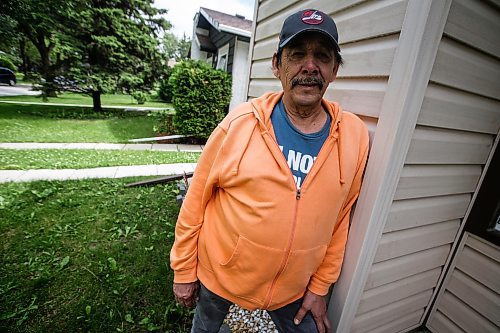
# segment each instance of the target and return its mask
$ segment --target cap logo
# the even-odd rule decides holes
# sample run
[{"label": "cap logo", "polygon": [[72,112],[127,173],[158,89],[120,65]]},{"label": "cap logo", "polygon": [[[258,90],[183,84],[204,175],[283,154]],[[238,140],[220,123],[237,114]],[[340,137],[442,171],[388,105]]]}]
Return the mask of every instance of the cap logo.
[{"label": "cap logo", "polygon": [[317,11],[305,11],[302,15],[302,16],[301,20],[305,23],[311,25],[317,25],[322,23],[323,21],[324,20],[322,14]]}]

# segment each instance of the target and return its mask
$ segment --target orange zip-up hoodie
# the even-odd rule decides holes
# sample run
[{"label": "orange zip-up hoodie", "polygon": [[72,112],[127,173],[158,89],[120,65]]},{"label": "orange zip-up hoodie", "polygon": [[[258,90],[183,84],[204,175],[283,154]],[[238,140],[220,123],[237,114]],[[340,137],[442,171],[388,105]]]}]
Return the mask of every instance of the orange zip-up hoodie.
[{"label": "orange zip-up hoodie", "polygon": [[358,195],[368,150],[368,132],[363,122],[353,114],[341,111],[338,104],[322,100],[323,105],[333,118],[330,132],[300,190],[296,186],[289,166],[275,139],[270,117],[274,107],[282,97],[282,93],[269,93],[243,104],[228,114],[211,135],[200,158],[177,221],[174,244],[170,256],[175,283],[187,283],[199,280],[212,292],[246,309],[277,309],[302,297],[306,288],[318,295],[326,295],[331,284],[337,280],[342,264],[349,223],[350,210]]}]

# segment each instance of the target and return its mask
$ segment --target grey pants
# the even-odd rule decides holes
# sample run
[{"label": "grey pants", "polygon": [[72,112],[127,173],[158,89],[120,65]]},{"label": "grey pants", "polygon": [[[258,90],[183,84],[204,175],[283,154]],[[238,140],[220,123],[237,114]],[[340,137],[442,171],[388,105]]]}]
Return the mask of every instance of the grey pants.
[{"label": "grey pants", "polygon": [[[199,299],[193,321],[193,325],[191,333],[218,333],[232,303],[231,302],[211,292],[202,284],[200,284],[200,290]],[[302,298],[296,301],[276,310],[268,312],[280,333],[313,333],[318,332],[313,318],[310,312],[307,313],[300,325],[294,325],[293,320],[302,303]]]}]

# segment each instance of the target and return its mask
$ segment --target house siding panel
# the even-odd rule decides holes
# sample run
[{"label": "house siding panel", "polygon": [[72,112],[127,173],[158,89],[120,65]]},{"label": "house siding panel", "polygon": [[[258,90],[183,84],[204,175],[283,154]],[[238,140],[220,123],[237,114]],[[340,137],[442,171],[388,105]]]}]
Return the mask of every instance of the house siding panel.
[{"label": "house siding panel", "polygon": [[446,283],[444,292],[437,302],[436,312],[432,314],[429,323],[429,327],[434,333],[451,332],[451,330],[440,330],[445,324],[450,325],[443,317],[450,320],[460,329],[456,331],[473,332],[500,332],[500,326],[500,248],[466,232],[462,246],[457,254],[456,265],[452,267],[450,272],[451,276]]},{"label": "house siding panel", "polygon": [[499,81],[500,83],[500,63],[497,58],[491,56],[475,50],[461,43],[448,38],[443,38],[437,55],[434,69],[431,75],[431,80],[443,85],[455,88],[498,100],[500,96]]},{"label": "house siding panel", "polygon": [[[383,326],[396,320],[403,316],[409,315],[417,313],[423,314],[423,310],[428,298],[432,295],[432,290],[427,290],[419,294],[413,295],[385,307],[381,307],[375,310],[361,315],[356,318],[353,323],[351,333],[360,333],[371,332],[378,327]],[[415,324],[419,321],[417,320]]]},{"label": "house siding panel", "polygon": [[500,102],[493,99],[486,98],[433,83],[428,85],[420,114],[418,120],[418,124],[440,128],[452,129],[482,133],[495,134],[500,126]]},{"label": "house siding panel", "polygon": [[[435,262],[438,272],[442,270],[472,197],[500,126],[500,59],[484,52],[492,52],[491,40],[497,39],[483,27],[471,27],[464,24],[464,20],[456,15],[464,15],[463,6],[470,6],[461,1],[453,1],[443,39],[440,44],[429,83],[394,197],[393,204],[377,249],[371,273],[366,284],[364,297],[381,287],[376,286],[382,283],[389,290],[398,283],[394,276],[399,272],[419,274],[422,268],[413,265],[422,265],[421,261],[413,261],[414,256],[441,248],[440,259]],[[436,312],[429,324],[440,328],[434,332],[489,332],[496,326],[491,323],[491,312],[478,317],[475,312],[462,317],[456,312],[473,310],[463,300],[461,306],[450,311],[449,307],[457,305],[457,296],[447,290],[445,310]],[[500,273],[491,259],[487,260],[474,251],[465,248],[462,260],[459,264],[465,274],[470,274],[490,288],[498,288]],[[460,33],[475,35],[480,32],[484,35],[476,43],[466,36],[461,41]],[[482,7],[478,12],[491,17],[483,11],[488,5],[475,1],[472,7]],[[476,295],[485,289],[469,283],[470,290]],[[386,323],[382,317],[373,316],[373,325]],[[402,293],[391,302],[401,301],[407,298],[407,294]],[[480,326],[470,325],[471,320],[484,320]],[[421,310],[427,309],[432,300],[431,294]],[[379,293],[378,300],[383,302],[386,293]],[[435,288],[439,280],[435,279],[429,288]],[[500,313],[498,301],[494,313]],[[457,279],[453,281],[456,293]],[[500,21],[496,12],[496,25]],[[364,314],[357,314],[355,321]],[[456,40],[446,37],[451,34]],[[486,24],[493,25],[490,19]],[[360,301],[360,310],[364,304]],[[408,258],[413,258],[410,265]],[[376,302],[377,296],[371,300]]]},{"label": "house siding panel", "polygon": [[450,36],[476,48],[484,52],[497,57],[500,55],[500,34],[490,32],[496,32],[500,31],[500,23],[498,9],[485,1],[456,0],[451,4],[449,19],[445,27],[445,34]]},{"label": "house siding panel", "polygon": [[395,195],[395,200],[447,195],[450,194],[469,193],[474,192],[482,171],[480,165],[407,165],[403,168]]},{"label": "house siding panel", "polygon": [[400,300],[402,296],[407,297],[411,296],[432,288],[436,283],[440,273],[440,268],[436,268],[397,281],[393,284],[382,285],[382,286],[371,289],[364,294],[360,302],[358,309],[358,314],[362,314],[367,312],[372,311]]}]

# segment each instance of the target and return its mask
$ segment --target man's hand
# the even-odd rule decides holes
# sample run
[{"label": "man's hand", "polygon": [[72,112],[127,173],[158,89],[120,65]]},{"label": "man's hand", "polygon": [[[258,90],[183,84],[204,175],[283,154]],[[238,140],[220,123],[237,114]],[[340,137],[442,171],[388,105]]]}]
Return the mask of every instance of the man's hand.
[{"label": "man's hand", "polygon": [[199,285],[199,281],[189,283],[173,283],[173,290],[174,296],[177,302],[181,305],[187,308],[195,307],[196,303],[198,294]]},{"label": "man's hand", "polygon": [[310,311],[315,321],[319,333],[323,333],[330,332],[331,328],[331,324],[327,317],[326,312],[326,303],[324,297],[315,294],[311,291],[307,290],[304,296],[303,301],[301,307],[298,311],[294,319],[294,323],[298,326],[308,311]]}]

